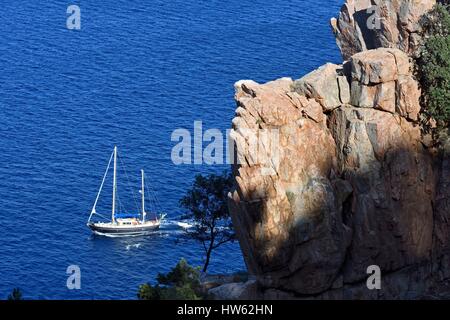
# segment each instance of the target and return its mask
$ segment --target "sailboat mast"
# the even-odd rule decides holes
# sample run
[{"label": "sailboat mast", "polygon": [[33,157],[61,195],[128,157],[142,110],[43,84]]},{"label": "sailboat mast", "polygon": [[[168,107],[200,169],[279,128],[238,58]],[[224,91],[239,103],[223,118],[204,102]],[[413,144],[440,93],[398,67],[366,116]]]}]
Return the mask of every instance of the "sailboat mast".
[{"label": "sailboat mast", "polygon": [[141,183],[142,205],[142,221],[144,224],[145,220],[145,214],[146,216],[145,207],[145,191],[144,174],[144,170],[141,170]]},{"label": "sailboat mast", "polygon": [[107,167],[103,176],[102,182],[101,184],[96,198],[88,220],[88,223],[90,223],[90,221],[93,215],[96,214],[96,207],[101,193],[106,179],[107,175],[109,171],[110,166],[113,159],[113,156],[114,152],[112,152],[108,163]]},{"label": "sailboat mast", "polygon": [[113,186],[112,205],[112,223],[115,223],[115,214],[116,196],[117,183],[116,179],[117,163],[117,146],[115,146],[114,149],[114,167],[113,172],[114,170],[113,177]]}]

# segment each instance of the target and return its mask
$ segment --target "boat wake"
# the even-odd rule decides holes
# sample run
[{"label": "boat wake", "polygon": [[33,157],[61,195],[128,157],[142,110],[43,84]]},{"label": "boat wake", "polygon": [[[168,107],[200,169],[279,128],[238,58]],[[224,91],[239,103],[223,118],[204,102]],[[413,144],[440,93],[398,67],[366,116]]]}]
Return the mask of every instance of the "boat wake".
[{"label": "boat wake", "polygon": [[163,222],[162,226],[166,226],[167,228],[171,228],[185,230],[192,228],[195,226],[195,222],[192,220],[182,219],[184,220],[172,219],[168,219]]},{"label": "boat wake", "polygon": [[190,229],[190,228],[194,227],[194,225],[190,223],[186,222],[178,221],[173,221],[174,225],[175,225],[184,230]]},{"label": "boat wake", "polygon": [[138,244],[128,245],[127,244],[126,249],[128,252],[131,248],[135,248],[138,249],[141,245],[139,242]]}]

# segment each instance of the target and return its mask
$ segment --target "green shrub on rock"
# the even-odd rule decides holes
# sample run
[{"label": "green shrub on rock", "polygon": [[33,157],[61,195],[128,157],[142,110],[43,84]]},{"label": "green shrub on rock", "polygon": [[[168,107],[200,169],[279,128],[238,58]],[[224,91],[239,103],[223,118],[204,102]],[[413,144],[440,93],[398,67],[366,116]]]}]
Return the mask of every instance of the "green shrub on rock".
[{"label": "green shrub on rock", "polygon": [[202,288],[200,282],[200,273],[199,268],[192,267],[182,258],[179,263],[167,274],[158,274],[157,279],[157,285],[153,286],[150,284],[144,284],[139,287],[138,296],[139,300],[198,300],[203,298]]},{"label": "green shrub on rock", "polygon": [[420,56],[417,62],[420,81],[422,89],[422,112],[427,121],[434,118],[438,129],[450,128],[450,5],[438,4],[429,14],[425,19],[423,24],[425,40],[421,50]]}]

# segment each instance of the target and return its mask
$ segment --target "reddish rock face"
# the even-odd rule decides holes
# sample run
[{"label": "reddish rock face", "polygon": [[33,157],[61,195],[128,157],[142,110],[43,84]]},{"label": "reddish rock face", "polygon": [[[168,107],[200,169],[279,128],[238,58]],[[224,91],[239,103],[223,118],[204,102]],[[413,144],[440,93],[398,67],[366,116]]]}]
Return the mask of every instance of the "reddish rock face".
[{"label": "reddish rock face", "polygon": [[417,82],[411,74],[411,68],[408,56],[398,49],[381,49],[365,51],[357,54],[350,58],[351,74],[350,72],[351,84],[351,104],[358,107],[367,108],[374,108],[394,114],[396,112],[403,117],[412,121],[418,121],[418,117],[420,110],[420,98],[421,92]]},{"label": "reddish rock face", "polygon": [[[239,162],[234,167],[237,187],[228,199],[233,220],[249,271],[257,277],[259,286],[263,288],[262,297],[271,298],[310,294],[322,298],[410,298],[421,294],[432,279],[449,277],[450,225],[450,169],[448,151],[441,153],[425,148],[418,123],[420,90],[411,70],[408,54],[398,49],[382,48],[349,54],[360,49],[344,47],[343,53],[350,60],[343,66],[328,64],[296,81],[285,78],[265,84],[259,84],[252,81],[241,81],[236,84],[237,107],[231,135],[236,140],[236,156]],[[385,1],[387,5],[399,6],[403,10],[395,16],[403,22],[397,34],[415,33],[418,12],[429,7],[414,1]],[[364,286],[369,265],[378,265],[384,274],[389,274],[381,291],[371,291]],[[349,20],[349,14],[365,7],[367,1],[348,1],[341,14],[339,43],[354,36],[341,24]],[[253,149],[248,130],[261,137],[265,131],[276,131]],[[400,48],[410,47],[394,32],[390,41]]]},{"label": "reddish rock face", "polygon": [[[321,292],[331,285],[343,262],[348,239],[347,231],[339,211],[343,200],[337,198],[333,189],[332,173],[337,170],[336,145],[326,125],[321,106],[316,102],[291,91],[291,86],[286,86],[288,80],[283,79],[272,83],[261,85],[251,82],[239,82],[236,86],[239,115],[233,122],[233,136],[236,141],[238,161],[243,164],[236,167],[237,188],[230,202],[233,209],[233,215],[244,251],[250,269],[257,274],[264,275],[264,283],[310,294]],[[261,131],[270,129],[279,131],[277,139],[261,146],[258,152],[258,162],[249,151],[251,147],[242,132],[249,128]],[[273,159],[274,154],[272,148],[266,147],[275,143],[279,152],[277,164]],[[273,174],[264,175],[263,164],[271,163]],[[327,270],[318,267],[327,264]],[[303,281],[293,281],[299,278]],[[295,249],[301,246],[302,250]]]}]

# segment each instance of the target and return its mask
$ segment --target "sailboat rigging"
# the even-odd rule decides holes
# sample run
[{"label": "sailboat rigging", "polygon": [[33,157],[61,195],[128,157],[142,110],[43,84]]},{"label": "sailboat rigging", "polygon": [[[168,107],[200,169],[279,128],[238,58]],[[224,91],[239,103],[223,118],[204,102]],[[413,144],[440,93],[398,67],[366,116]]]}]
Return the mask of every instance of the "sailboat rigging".
[{"label": "sailboat rigging", "polygon": [[[87,224],[87,226],[95,233],[103,235],[119,235],[123,236],[134,235],[140,235],[147,234],[160,228],[161,223],[165,216],[165,214],[155,215],[155,219],[146,219],[147,213],[145,209],[145,174],[144,170],[141,170],[141,213],[118,213],[116,205],[117,199],[117,147],[116,145],[110,158],[92,209]],[[108,173],[111,165],[113,161],[113,186],[111,212],[111,222],[93,222],[91,221],[94,215],[103,216],[97,213],[96,208]]]}]

